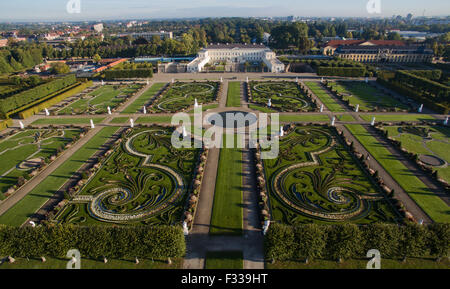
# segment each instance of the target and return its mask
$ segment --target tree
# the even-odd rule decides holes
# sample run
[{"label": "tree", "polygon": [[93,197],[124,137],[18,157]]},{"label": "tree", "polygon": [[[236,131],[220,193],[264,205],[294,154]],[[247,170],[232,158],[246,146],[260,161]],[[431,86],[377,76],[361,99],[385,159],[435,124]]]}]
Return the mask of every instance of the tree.
[{"label": "tree", "polygon": [[56,74],[66,74],[70,72],[70,69],[68,65],[62,62],[59,62],[52,64],[51,69],[51,73]]},{"label": "tree", "polygon": [[94,55],[93,60],[95,63],[99,63],[101,60],[102,59],[100,55],[98,53]]}]

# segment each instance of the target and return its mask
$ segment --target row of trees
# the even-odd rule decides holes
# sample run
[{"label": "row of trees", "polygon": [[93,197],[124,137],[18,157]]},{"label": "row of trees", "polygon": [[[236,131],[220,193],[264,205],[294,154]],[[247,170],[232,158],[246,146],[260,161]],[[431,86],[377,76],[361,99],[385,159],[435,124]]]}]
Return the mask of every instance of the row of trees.
[{"label": "row of trees", "polygon": [[43,59],[46,55],[48,48],[46,45],[41,45],[35,44],[31,45],[27,44],[28,45],[21,45],[9,47],[1,48],[0,51],[0,74],[9,73],[31,68],[38,64],[42,63]]},{"label": "row of trees", "polygon": [[[444,101],[448,102],[449,98],[450,88],[446,85],[437,82],[425,77],[423,77],[429,73],[413,73],[406,71],[400,70],[396,72],[394,80],[398,82],[408,86],[418,91],[423,95],[433,97],[439,102]],[[430,73],[432,76],[433,74],[431,71]]]},{"label": "row of trees", "polygon": [[429,226],[422,226],[414,224],[409,224],[405,226],[399,226],[395,224],[383,224],[379,223],[364,226],[358,226],[353,224],[333,225],[324,225],[312,224],[296,226],[290,226],[278,224],[272,225],[265,239],[265,250],[266,258],[274,260],[304,260],[304,258],[322,258],[333,260],[365,257],[366,253],[373,248],[380,251],[382,258],[431,257],[447,257],[450,249],[450,224],[433,224]]},{"label": "row of trees", "polygon": [[82,258],[101,258],[105,257],[114,259],[131,258],[174,258],[184,256],[186,248],[182,227],[170,226],[164,226],[106,227],[94,226],[88,227],[66,226],[59,226],[21,227],[23,228],[0,226],[0,256],[27,257],[46,257],[65,258],[68,251],[72,249],[79,250]]}]

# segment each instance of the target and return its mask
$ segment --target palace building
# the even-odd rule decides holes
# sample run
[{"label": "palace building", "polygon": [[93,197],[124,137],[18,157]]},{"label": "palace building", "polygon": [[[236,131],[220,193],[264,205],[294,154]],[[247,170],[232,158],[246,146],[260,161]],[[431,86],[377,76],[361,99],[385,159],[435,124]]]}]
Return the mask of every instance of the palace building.
[{"label": "palace building", "polygon": [[198,53],[198,57],[188,64],[187,69],[188,72],[200,72],[204,71],[205,66],[209,64],[220,63],[226,63],[228,68],[229,66],[232,71],[238,71],[238,67],[247,63],[263,63],[267,66],[267,70],[270,72],[280,73],[285,71],[285,66],[281,61],[277,59],[276,54],[270,49],[264,45],[260,44],[212,44]]},{"label": "palace building", "polygon": [[387,63],[402,63],[425,62],[431,62],[433,58],[433,51],[423,46],[411,45],[406,45],[404,41],[384,40],[372,40],[368,41],[360,40],[334,40],[329,42],[323,47],[323,55],[336,56],[345,59],[359,62],[376,63],[384,62]]}]

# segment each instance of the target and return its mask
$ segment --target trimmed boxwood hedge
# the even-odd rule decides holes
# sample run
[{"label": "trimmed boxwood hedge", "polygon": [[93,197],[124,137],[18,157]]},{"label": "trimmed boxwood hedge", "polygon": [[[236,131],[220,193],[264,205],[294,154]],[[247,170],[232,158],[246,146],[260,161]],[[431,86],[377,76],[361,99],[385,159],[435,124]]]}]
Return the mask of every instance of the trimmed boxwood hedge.
[{"label": "trimmed boxwood hedge", "polygon": [[70,249],[75,249],[79,250],[83,258],[100,258],[105,257],[115,259],[140,257],[138,258],[176,258],[185,256],[186,246],[182,228],[178,226],[165,226],[107,227],[96,226],[82,227],[70,225],[50,225],[35,227],[14,227],[0,226],[0,256],[27,257],[36,257],[45,256],[59,258],[64,258]]},{"label": "trimmed boxwood hedge", "polygon": [[303,258],[322,258],[332,260],[364,257],[369,250],[374,249],[379,250],[383,258],[416,257],[427,257],[431,256],[446,257],[450,250],[450,224],[434,224],[427,226],[423,226],[415,224],[408,224],[403,226],[392,224],[384,224],[379,223],[363,226],[358,226],[354,224],[325,225],[313,224],[294,226],[275,224],[271,226],[265,238],[265,255],[268,260],[299,260]]},{"label": "trimmed boxwood hedge", "polygon": [[20,93],[14,95],[0,100],[0,115],[6,118],[15,111],[29,104],[44,98],[49,95],[76,83],[76,76],[73,74],[56,79]]}]

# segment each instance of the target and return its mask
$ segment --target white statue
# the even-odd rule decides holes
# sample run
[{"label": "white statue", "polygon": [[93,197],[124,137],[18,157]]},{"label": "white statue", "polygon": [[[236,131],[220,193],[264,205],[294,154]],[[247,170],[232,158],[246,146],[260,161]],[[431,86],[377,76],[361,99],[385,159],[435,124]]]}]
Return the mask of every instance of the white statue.
[{"label": "white statue", "polygon": [[107,109],[109,115],[111,115],[112,114],[110,106],[108,106]]},{"label": "white statue", "polygon": [[101,84],[103,87],[105,84],[105,83],[102,79]]},{"label": "white statue", "polygon": [[336,117],[333,116],[331,123],[331,126],[335,126],[336,121]]},{"label": "white statue", "polygon": [[19,121],[19,125],[21,129],[24,129],[25,128],[23,122],[21,121]]},{"label": "white statue", "polygon": [[185,236],[188,236],[189,232],[188,225],[186,221],[184,221],[183,224],[183,231]]},{"label": "white statue", "polygon": [[105,264],[109,261],[108,260],[105,256],[104,258],[104,262]]},{"label": "white statue", "polygon": [[367,76],[365,79],[366,85],[369,81],[369,78]]},{"label": "white statue", "polygon": [[448,125],[449,117],[445,117],[447,118],[444,120],[444,125]]},{"label": "white statue", "polygon": [[45,112],[46,116],[49,116],[50,114],[48,109],[46,108],[45,107]]},{"label": "white statue", "polygon": [[423,104],[419,107],[418,112],[421,113],[422,113],[424,106],[424,104]]},{"label": "white statue", "polygon": [[249,78],[247,76],[246,78],[246,82],[248,83],[249,82]]},{"label": "white statue", "polygon": [[359,112],[360,105],[358,103],[355,110],[355,112]]},{"label": "white statue", "polygon": [[32,227],[35,228],[36,227],[36,223],[33,221],[31,221],[29,222]]},{"label": "white statue", "polygon": [[300,82],[299,81],[298,77],[296,77],[296,83]]},{"label": "white statue", "polygon": [[266,235],[270,226],[270,220],[266,220],[264,223],[263,230],[263,234]]},{"label": "white statue", "polygon": [[223,82],[223,78],[221,76],[220,81],[222,84]]},{"label": "white statue", "polygon": [[269,98],[267,106],[270,107],[272,106],[272,102],[270,98]]},{"label": "white statue", "polygon": [[284,135],[284,130],[282,125],[280,128],[280,137],[283,137]]},{"label": "white statue", "polygon": [[138,258],[136,256],[135,261],[135,263],[138,264],[140,263]]},{"label": "white statue", "polygon": [[194,107],[197,108],[199,105],[197,99],[195,99]]},{"label": "white statue", "polygon": [[324,105],[322,104],[320,108],[320,111],[321,113],[324,112]]},{"label": "white statue", "polygon": [[134,128],[134,121],[131,117],[130,119],[130,124],[131,128]]},{"label": "white statue", "polygon": [[146,83],[147,85],[147,87],[150,83],[148,79]]},{"label": "white statue", "polygon": [[147,110],[145,106],[143,108],[143,113],[146,114],[147,114]]},{"label": "white statue", "polygon": [[371,126],[375,126],[376,118],[377,117],[373,117],[371,124]]},{"label": "white statue", "polygon": [[95,127],[94,121],[91,119],[90,120],[90,125],[93,130]]}]

